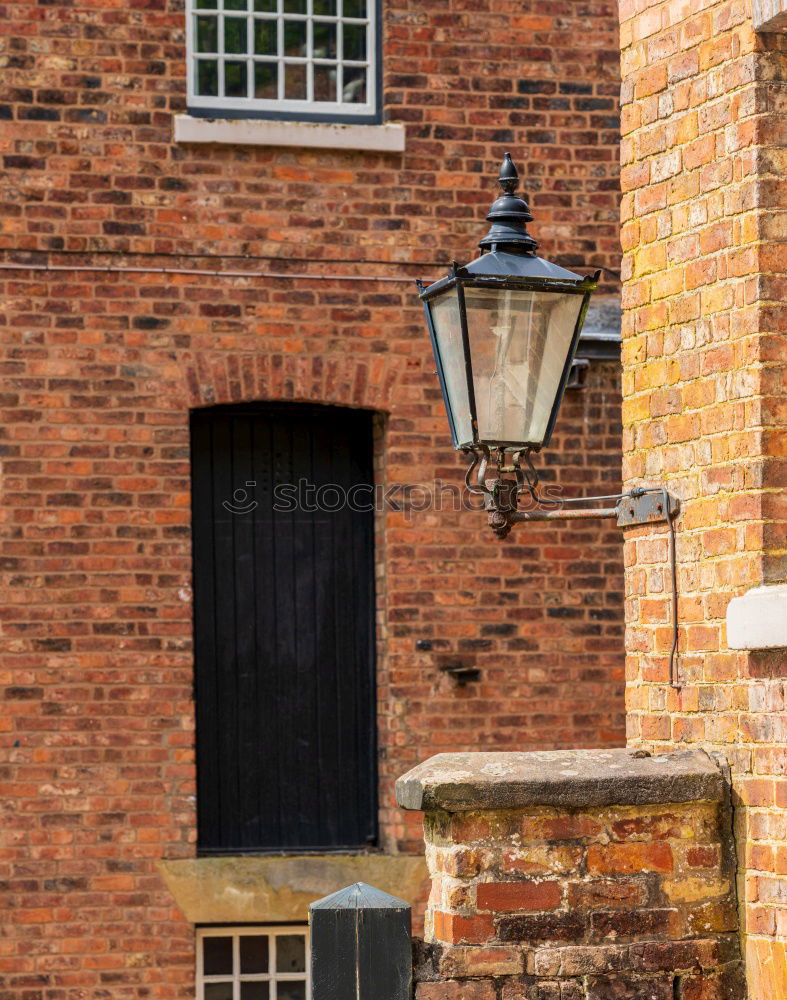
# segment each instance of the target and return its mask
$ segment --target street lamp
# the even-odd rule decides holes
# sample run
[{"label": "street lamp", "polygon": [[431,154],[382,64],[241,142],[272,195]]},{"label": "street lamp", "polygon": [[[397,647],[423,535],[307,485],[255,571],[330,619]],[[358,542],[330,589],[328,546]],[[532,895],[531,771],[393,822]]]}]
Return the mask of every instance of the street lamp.
[{"label": "street lamp", "polygon": [[427,317],[437,368],[455,448],[487,456],[496,452],[504,466],[506,453],[536,452],[549,443],[588,306],[601,272],[585,278],[535,255],[538,245],[525,226],[533,217],[526,202],[514,194],[520,180],[509,153],[505,153],[498,180],[503,192],[492,205],[487,218],[493,225],[479,244],[484,254],[463,268],[455,263],[449,275],[427,287],[418,282]]},{"label": "street lamp", "polygon": [[[493,225],[478,245],[485,253],[464,267],[454,262],[450,274],[427,287],[418,280],[454,447],[473,456],[465,479],[469,491],[483,494],[490,527],[503,539],[517,522],[614,517],[621,528],[663,521],[670,527],[673,644],[670,656],[670,682],[677,685],[674,665],[677,648],[677,590],[674,519],[679,512],[679,501],[662,486],[636,487],[621,495],[546,500],[537,493],[538,477],[530,457],[549,444],[592,293],[597,286],[601,271],[584,277],[536,256],[537,244],[525,227],[533,218],[526,202],[515,195],[519,179],[510,154],[505,152],[498,179],[503,194],[492,204],[487,220]],[[518,511],[518,496],[527,492],[539,509]],[[572,505],[615,500],[615,506],[576,508]]]}]

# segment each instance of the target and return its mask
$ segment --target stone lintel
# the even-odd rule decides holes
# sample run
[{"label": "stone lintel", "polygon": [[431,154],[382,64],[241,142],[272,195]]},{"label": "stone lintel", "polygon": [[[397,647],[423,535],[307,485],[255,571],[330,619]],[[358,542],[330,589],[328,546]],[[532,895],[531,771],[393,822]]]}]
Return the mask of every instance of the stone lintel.
[{"label": "stone lintel", "polygon": [[368,882],[385,892],[402,898],[411,905],[422,899],[428,874],[423,857],[374,854],[350,854],[318,855],[290,855],[239,856],[164,860],[158,862],[159,871],[186,919],[195,924],[276,922],[307,921],[310,904],[353,883]]},{"label": "stone lintel", "polygon": [[752,13],[755,30],[765,32],[787,32],[787,0],[753,0],[753,9]]},{"label": "stone lintel", "polygon": [[682,751],[660,756],[639,756],[644,752],[631,749],[560,751],[449,753],[439,754],[412,769],[396,782],[396,794],[399,805],[406,809],[460,811],[513,809],[542,806],[573,808],[615,805],[633,805],[707,800],[722,801],[724,792],[723,774],[716,763],[702,750]]}]

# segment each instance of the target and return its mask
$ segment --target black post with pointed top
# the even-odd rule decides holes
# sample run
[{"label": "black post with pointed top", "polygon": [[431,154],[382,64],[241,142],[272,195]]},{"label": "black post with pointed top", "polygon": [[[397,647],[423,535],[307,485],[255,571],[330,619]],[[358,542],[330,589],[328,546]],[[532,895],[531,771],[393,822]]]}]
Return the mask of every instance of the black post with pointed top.
[{"label": "black post with pointed top", "polygon": [[357,883],[310,905],[311,965],[312,1000],[410,1000],[412,983],[411,908],[406,902],[363,883]]}]

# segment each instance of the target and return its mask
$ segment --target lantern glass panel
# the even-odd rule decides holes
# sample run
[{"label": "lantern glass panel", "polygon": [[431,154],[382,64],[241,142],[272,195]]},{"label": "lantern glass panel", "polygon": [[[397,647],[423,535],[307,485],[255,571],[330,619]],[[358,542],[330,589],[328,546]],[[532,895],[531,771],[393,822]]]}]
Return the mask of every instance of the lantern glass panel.
[{"label": "lantern glass panel", "polygon": [[473,439],[472,419],[469,397],[468,377],[466,367],[457,286],[437,296],[428,303],[433,325],[446,396],[446,402],[452,418],[457,444],[471,443]]},{"label": "lantern glass panel", "polygon": [[516,289],[494,289],[465,287],[465,297],[479,436],[480,441],[541,444],[545,438],[583,301],[583,295]]}]

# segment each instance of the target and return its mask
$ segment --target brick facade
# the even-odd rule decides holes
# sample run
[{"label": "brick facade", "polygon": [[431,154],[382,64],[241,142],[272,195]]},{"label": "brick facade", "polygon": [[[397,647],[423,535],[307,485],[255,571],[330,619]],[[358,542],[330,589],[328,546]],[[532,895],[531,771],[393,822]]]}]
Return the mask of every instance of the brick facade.
[{"label": "brick facade", "polygon": [[725,617],[730,600],[755,586],[786,581],[785,411],[787,314],[784,307],[785,239],[785,97],[787,90],[787,49],[784,36],[754,34],[751,4],[722,0],[691,4],[675,2],[622,2],[622,239],[624,250],[624,478],[628,484],[658,480],[680,497],[683,505],[678,525],[679,688],[667,684],[667,655],[670,645],[667,552],[664,530],[637,529],[627,536],[627,704],[630,741],[660,748],[700,744],[723,750],[733,769],[750,1000],[770,1000],[787,995],[786,839],[787,761],[783,649],[747,653],[728,648]]},{"label": "brick facade", "polygon": [[[437,277],[451,259],[473,255],[503,149],[512,149],[526,179],[544,254],[570,267],[609,267],[603,294],[614,295],[618,252],[618,45],[614,3],[574,1],[385,3],[385,116],[408,126],[405,154],[174,145],[171,117],[184,109],[184,12],[174,1],[121,7],[106,4],[10,5],[4,23],[0,208],[2,243],[2,596],[0,644],[6,712],[0,723],[4,809],[0,872],[8,925],[0,944],[1,993],[8,998],[186,997],[193,994],[193,934],[154,869],[157,858],[190,857],[195,851],[188,434],[189,407],[256,399],[298,399],[374,408],[385,417],[378,458],[381,480],[462,483],[463,461],[452,452],[412,279]],[[437,749],[617,745],[622,741],[621,558],[619,533],[602,525],[529,528],[501,546],[476,512],[386,512],[379,522],[379,728],[383,847],[421,851],[420,826],[393,806],[392,780]],[[546,472],[568,495],[619,488],[619,380],[615,363],[593,363],[585,389],[567,395]],[[480,680],[460,689],[440,668],[457,662],[480,669]]]}]

